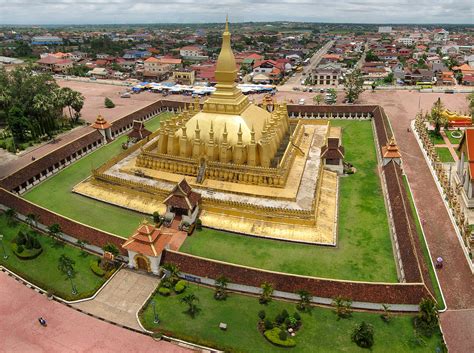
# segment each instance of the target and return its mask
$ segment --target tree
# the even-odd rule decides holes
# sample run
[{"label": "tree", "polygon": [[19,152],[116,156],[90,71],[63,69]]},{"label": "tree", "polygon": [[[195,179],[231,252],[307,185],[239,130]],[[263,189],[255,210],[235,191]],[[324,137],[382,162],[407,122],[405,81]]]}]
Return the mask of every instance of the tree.
[{"label": "tree", "polygon": [[440,135],[441,127],[446,125],[448,121],[447,120],[443,113],[444,109],[444,106],[439,97],[438,100],[434,103],[429,116],[428,115],[428,120],[433,124],[435,128],[434,132],[436,135]]},{"label": "tree", "polygon": [[346,100],[350,103],[354,103],[363,91],[363,84],[364,80],[362,76],[361,71],[358,69],[345,76],[344,83],[344,87],[346,95]]},{"label": "tree", "polygon": [[314,103],[317,103],[315,104],[320,105],[322,102],[324,98],[323,97],[321,94],[317,94],[319,95],[315,95],[313,98]]},{"label": "tree", "polygon": [[351,337],[352,341],[356,343],[359,347],[364,348],[371,348],[374,342],[374,329],[372,325],[367,323],[363,320],[360,324],[355,327],[352,333]]},{"label": "tree", "polygon": [[40,218],[36,214],[30,213],[26,216],[26,221],[30,226],[34,226],[37,227],[38,219]]},{"label": "tree", "polygon": [[419,305],[419,309],[418,318],[427,324],[431,327],[437,326],[438,322],[438,310],[436,302],[433,299],[429,298],[423,298]]},{"label": "tree", "polygon": [[49,235],[53,238],[57,238],[61,232],[62,231],[60,225],[56,223],[55,223],[48,226],[48,231]]},{"label": "tree", "polygon": [[380,61],[380,58],[376,55],[374,54],[372,50],[368,50],[366,54],[365,61],[369,62]]},{"label": "tree", "polygon": [[215,282],[216,285],[214,297],[217,300],[224,300],[228,297],[227,290],[226,291],[229,281],[229,279],[223,275],[222,275],[216,279]]},{"label": "tree", "polygon": [[307,291],[305,290],[301,290],[297,292],[300,297],[300,300],[298,304],[297,305],[297,309],[301,311],[308,311],[306,310],[310,309],[310,304],[312,299],[312,295]]},{"label": "tree", "polygon": [[384,83],[388,84],[392,84],[394,79],[394,74],[391,72],[387,75],[388,76],[383,79]]},{"label": "tree", "polygon": [[343,318],[347,318],[351,316],[352,314],[352,308],[351,310],[352,301],[349,299],[344,298],[340,296],[334,298],[332,302],[332,306],[334,307],[334,311],[338,317],[338,319]]},{"label": "tree", "polygon": [[72,294],[75,295],[77,294],[77,290],[73,282],[73,277],[75,277],[76,273],[75,268],[74,270],[75,261],[66,255],[62,254],[59,259],[58,262],[58,270],[63,274],[70,280],[72,289]]},{"label": "tree", "polygon": [[330,104],[334,104],[336,102],[337,98],[337,93],[335,89],[333,88],[331,88],[327,90],[327,92],[329,95],[327,99]]},{"label": "tree", "polygon": [[68,87],[60,88],[59,94],[64,106],[67,107],[69,113],[69,117],[72,125],[76,123],[80,117],[80,112],[83,107],[84,103],[84,96],[79,92],[73,90]]},{"label": "tree", "polygon": [[193,319],[197,313],[198,313],[200,309],[199,308],[196,304],[196,302],[199,302],[199,298],[197,298],[193,293],[189,293],[191,294],[188,294],[182,298],[181,299],[181,303],[188,305],[188,310],[186,311]]},{"label": "tree", "polygon": [[107,243],[107,244],[103,246],[102,250],[105,252],[109,252],[113,254],[114,256],[118,256],[120,253],[120,252],[116,245],[115,245],[111,243]]},{"label": "tree", "polygon": [[467,101],[468,99],[469,109],[471,116],[474,116],[474,92],[472,92],[466,97]]},{"label": "tree", "polygon": [[382,306],[384,313],[382,314],[381,315],[382,320],[387,323],[389,323],[391,321],[392,317],[390,310],[390,306],[386,304],[382,304]]},{"label": "tree", "polygon": [[58,262],[58,270],[69,278],[71,278],[75,276],[75,268],[74,270],[75,261],[66,255],[62,254],[59,259]]},{"label": "tree", "polygon": [[272,284],[267,282],[263,282],[261,286],[262,292],[259,299],[259,303],[262,304],[266,304],[270,302],[271,301],[271,297],[273,293],[274,289]]},{"label": "tree", "polygon": [[109,108],[114,108],[115,106],[115,105],[111,99],[107,97],[106,97],[104,101],[104,105],[105,107],[111,109]]},{"label": "tree", "polygon": [[160,216],[159,212],[155,211],[152,216],[153,217],[153,221],[155,224],[159,224],[160,222]]},{"label": "tree", "polygon": [[170,281],[174,284],[179,278],[180,271],[179,266],[173,263],[166,263],[164,264],[163,264],[162,268],[167,271],[167,274]]},{"label": "tree", "polygon": [[11,208],[10,208],[5,211],[5,215],[7,219],[7,224],[10,226],[12,226],[16,224],[16,220],[17,214],[15,210]]}]

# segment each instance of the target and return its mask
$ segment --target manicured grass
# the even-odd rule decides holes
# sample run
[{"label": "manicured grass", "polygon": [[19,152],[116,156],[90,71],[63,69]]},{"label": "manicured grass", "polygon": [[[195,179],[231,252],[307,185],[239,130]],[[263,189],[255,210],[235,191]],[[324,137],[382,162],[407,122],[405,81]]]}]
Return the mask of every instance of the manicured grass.
[{"label": "manicured grass", "polygon": [[414,200],[409,187],[408,179],[404,176],[403,178],[404,182],[410,202],[412,213],[416,223],[417,231],[422,249],[424,260],[429,269],[430,277],[435,293],[436,299],[438,303],[439,309],[442,310],[446,307],[442,297],[440,287],[435,275],[435,270],[432,265],[427,245],[424,238],[420,221],[415,208]]},{"label": "manicured grass", "polygon": [[[454,132],[458,132],[455,130],[451,131],[445,130],[445,132],[450,142],[455,145],[459,144],[462,138],[456,138],[452,136],[453,131]],[[462,134],[462,131],[461,132]]]},{"label": "manicured grass", "polygon": [[445,144],[445,142],[442,136],[440,135],[435,134],[434,131],[429,131],[429,137],[431,141],[434,145],[441,144]]},{"label": "manicured grass", "polygon": [[[301,313],[302,326],[295,337],[296,347],[290,349],[277,347],[268,342],[257,330],[258,314],[259,310],[265,310],[267,317],[273,320],[284,308],[291,314],[296,311],[296,304],[274,300],[268,305],[260,305],[257,298],[233,293],[224,301],[216,301],[213,297],[213,289],[191,285],[184,293],[175,296],[165,297],[158,294],[154,296],[157,313],[161,322],[155,326],[152,306],[148,305],[139,318],[146,328],[205,345],[217,347],[228,352],[355,352],[366,352],[351,341],[351,334],[354,326],[362,321],[366,321],[374,326],[374,336],[375,342],[371,352],[434,352],[437,346],[441,344],[441,335],[437,333],[427,340],[426,346],[413,346],[410,342],[414,335],[411,315],[396,315],[388,325],[382,321],[378,313],[354,312],[352,318],[337,320],[331,309],[316,307],[309,313]],[[198,307],[202,310],[192,319],[185,312],[188,307],[180,302],[180,298],[192,292],[199,298]],[[227,331],[223,331],[218,328],[220,322],[227,323]]]},{"label": "manicured grass", "polygon": [[[85,224],[125,237],[130,236],[143,218],[142,214],[101,202],[76,194],[71,191],[76,184],[88,177],[91,173],[91,169],[98,167],[114,156],[123,151],[121,144],[128,138],[124,135],[112,142],[74,163],[49,179],[40,184],[24,195],[26,199],[60,214]],[[163,113],[145,123],[148,130],[155,131],[159,126],[160,120],[169,117],[169,113]]]},{"label": "manicured grass", "polygon": [[436,151],[441,161],[441,162],[445,163],[454,162],[454,160],[448,148],[446,147],[435,147]]},{"label": "manicured grass", "polygon": [[346,153],[346,160],[352,163],[358,170],[355,174],[340,178],[338,239],[336,248],[299,244],[238,235],[209,229],[195,232],[193,236],[187,238],[180,250],[187,253],[223,261],[270,270],[312,276],[364,281],[397,282],[397,277],[383,196],[377,169],[377,163],[371,121],[344,121],[332,120],[331,124],[343,127],[343,143]]},{"label": "manicured grass", "polygon": [[[42,288],[46,290],[51,290],[57,295],[68,300],[74,300],[92,296],[100,286],[104,283],[106,279],[96,276],[91,270],[89,266],[89,261],[96,257],[77,248],[64,243],[57,242],[49,237],[42,235],[38,235],[38,239],[42,246],[43,251],[37,258],[29,260],[21,260],[13,253],[11,240],[17,236],[19,230],[27,231],[29,228],[25,223],[18,222],[13,226],[8,225],[5,215],[0,215],[0,228],[4,237],[3,241],[6,251],[9,256],[6,261],[3,257],[3,250],[0,259],[0,264]],[[74,297],[71,293],[71,283],[58,269],[58,259],[63,254],[65,254],[74,260],[75,264],[74,268],[77,273],[73,280],[79,294]]]}]

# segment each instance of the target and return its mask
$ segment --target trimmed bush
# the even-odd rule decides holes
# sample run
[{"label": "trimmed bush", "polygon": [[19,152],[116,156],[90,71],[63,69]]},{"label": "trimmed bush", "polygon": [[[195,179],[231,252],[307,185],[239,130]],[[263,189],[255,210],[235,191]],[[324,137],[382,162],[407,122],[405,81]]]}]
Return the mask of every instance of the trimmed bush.
[{"label": "trimmed bush", "polygon": [[169,296],[171,292],[172,291],[168,288],[164,287],[160,287],[158,290],[159,294],[165,296]]},{"label": "trimmed bush", "polygon": [[364,321],[355,327],[355,328],[351,336],[352,341],[356,343],[359,347],[364,348],[371,348],[374,342],[374,330],[372,325],[368,324]]},{"label": "trimmed bush", "polygon": [[293,315],[293,316],[297,321],[301,321],[301,317],[299,313],[297,312],[296,311]]},{"label": "trimmed bush", "polygon": [[288,337],[288,335],[286,331],[284,330],[280,330],[280,331],[278,335],[279,339],[283,341],[286,341]]},{"label": "trimmed bush", "polygon": [[100,277],[103,277],[106,273],[106,271],[100,267],[99,263],[100,261],[100,259],[92,259],[89,264],[91,269],[94,274]]},{"label": "trimmed bush", "polygon": [[179,280],[174,287],[174,291],[179,294],[180,293],[184,292],[185,288],[186,290],[187,285],[186,281],[182,280]]},{"label": "trimmed bush", "polygon": [[265,319],[264,322],[264,326],[266,330],[268,330],[272,329],[274,325],[273,324],[269,319]]},{"label": "trimmed bush", "polygon": [[31,260],[36,258],[41,254],[43,250],[41,247],[38,249],[34,248],[28,249],[26,248],[22,245],[18,245],[14,243],[12,243],[12,249],[15,255],[19,258],[23,260]]},{"label": "trimmed bush", "polygon": [[[286,332],[277,327],[274,328],[266,331],[264,333],[265,338],[270,342],[275,345],[283,347],[292,347],[296,346],[296,341],[292,338],[287,337]],[[282,332],[286,335],[286,339],[282,340],[280,337],[281,332]]]},{"label": "trimmed bush", "polygon": [[260,310],[258,314],[258,317],[261,319],[259,320],[264,320],[266,316],[266,314],[264,310]]},{"label": "trimmed bush", "polygon": [[104,103],[105,107],[111,109],[109,108],[114,108],[115,106],[115,105],[111,99],[107,97],[106,97],[104,101]]}]

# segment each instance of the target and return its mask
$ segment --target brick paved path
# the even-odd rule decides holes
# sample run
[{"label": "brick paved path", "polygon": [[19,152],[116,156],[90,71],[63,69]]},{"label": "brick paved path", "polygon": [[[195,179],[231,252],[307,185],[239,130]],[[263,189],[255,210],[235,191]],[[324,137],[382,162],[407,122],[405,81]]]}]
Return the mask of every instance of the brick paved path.
[{"label": "brick paved path", "polygon": [[[425,220],[424,229],[431,253],[433,257],[443,256],[445,266],[438,274],[448,307],[447,313],[442,315],[441,323],[450,352],[472,352],[474,335],[471,327],[474,321],[474,277],[469,268],[453,227],[429,169],[412,132],[407,132],[407,128],[420,107],[425,111],[429,110],[439,95],[448,109],[465,111],[467,107],[464,94],[448,95],[397,91],[377,93],[365,92],[362,97],[363,103],[374,103],[382,105],[390,120],[397,141],[402,153],[403,166],[411,185],[418,210],[421,218]],[[460,311],[455,309],[473,309]]]},{"label": "brick paved path", "polygon": [[[137,352],[184,353],[192,351],[164,341],[156,342],[149,337],[119,327],[88,316],[57,302],[49,300],[44,296],[26,287],[4,273],[0,271],[0,353],[15,353],[46,352],[50,353],[79,352],[95,353],[120,352]],[[47,327],[41,327],[36,319],[41,316],[47,320]]]}]

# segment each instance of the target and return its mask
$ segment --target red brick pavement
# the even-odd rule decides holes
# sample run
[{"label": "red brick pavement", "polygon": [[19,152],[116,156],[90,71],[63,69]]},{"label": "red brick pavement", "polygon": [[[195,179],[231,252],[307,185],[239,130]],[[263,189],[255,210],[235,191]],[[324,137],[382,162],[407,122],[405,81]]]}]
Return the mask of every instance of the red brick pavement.
[{"label": "red brick pavement", "polygon": [[407,128],[419,109],[429,110],[439,96],[448,109],[462,111],[467,111],[466,94],[457,94],[453,95],[396,91],[385,92],[377,91],[376,93],[366,92],[362,95],[362,102],[367,103],[373,103],[382,105],[389,118],[402,153],[404,169],[409,179],[415,200],[420,216],[425,222],[424,229],[431,253],[433,257],[443,256],[445,266],[438,274],[447,304],[448,311],[441,315],[441,323],[450,352],[472,352],[472,326],[474,322],[474,310],[466,311],[460,311],[456,309],[474,309],[474,297],[472,293],[474,286],[474,277],[471,272],[433,178],[412,132],[407,132]]},{"label": "red brick pavement", "polygon": [[[149,337],[115,326],[83,314],[54,301],[50,301],[45,297],[26,287],[4,273],[0,271],[0,352],[13,353],[46,352],[50,353],[77,352],[102,352],[149,352],[172,353],[183,353],[192,351],[164,341],[157,342]],[[47,327],[41,327],[36,319],[41,316],[47,320]]]}]

